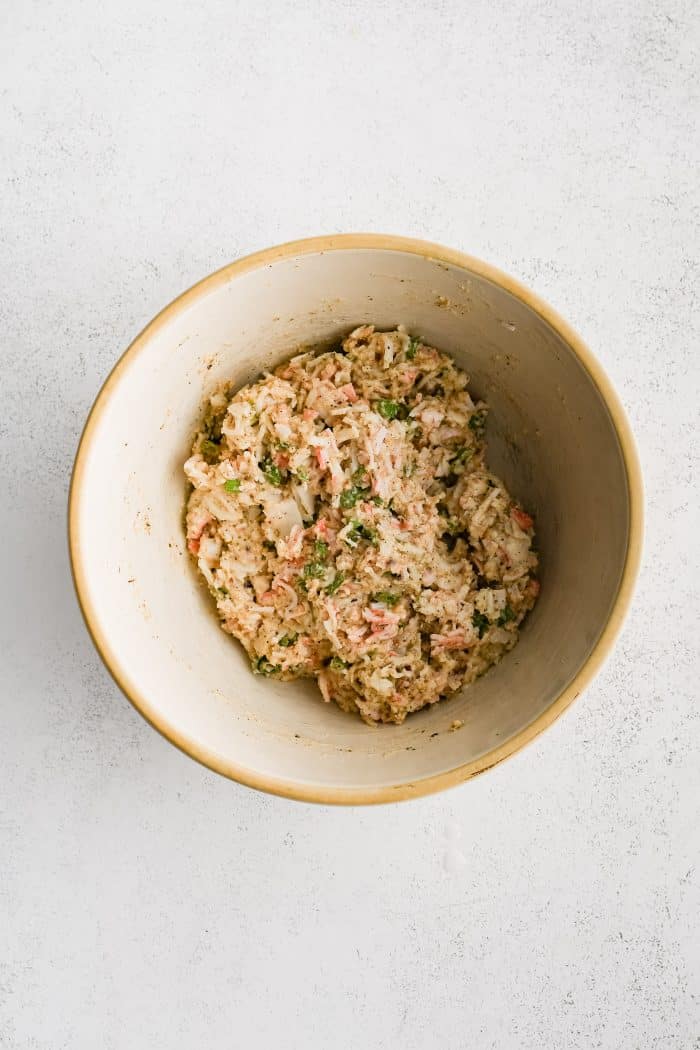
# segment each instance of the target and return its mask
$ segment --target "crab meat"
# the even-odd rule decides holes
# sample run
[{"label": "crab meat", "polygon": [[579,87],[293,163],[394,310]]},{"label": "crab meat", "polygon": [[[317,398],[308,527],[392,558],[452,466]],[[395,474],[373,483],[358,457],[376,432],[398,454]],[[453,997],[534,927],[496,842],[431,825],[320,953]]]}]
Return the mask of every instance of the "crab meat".
[{"label": "crab meat", "polygon": [[312,517],[314,512],[315,504],[315,498],[309,487],[308,483],[305,482],[301,484],[292,484],[291,489],[292,493],[301,513],[308,517]]},{"label": "crab meat", "polygon": [[364,625],[356,627],[350,627],[346,629],[346,634],[350,642],[354,645],[359,645],[365,637],[366,633],[366,627]]},{"label": "crab meat", "polygon": [[394,685],[392,681],[384,677],[378,672],[374,672],[367,681],[367,684],[376,691],[385,696],[387,696],[394,692]]},{"label": "crab meat", "polygon": [[266,514],[267,520],[271,527],[277,535],[282,538],[288,537],[295,528],[303,530],[303,520],[297,503],[295,499],[287,497],[275,501],[271,500],[267,503]]},{"label": "crab meat", "polygon": [[514,506],[511,510],[511,516],[518,526],[524,530],[527,530],[533,527],[534,521],[532,517],[520,508]]},{"label": "crab meat", "polygon": [[447,425],[442,425],[435,430],[431,436],[431,444],[439,445],[460,438],[462,435],[462,430],[458,427]]},{"label": "crab meat", "polygon": [[324,700],[325,702],[330,703],[332,699],[331,688],[330,682],[326,671],[321,671],[318,675],[317,681]]},{"label": "crab meat", "polygon": [[279,574],[273,578],[271,587],[273,591],[282,591],[289,597],[289,601],[286,610],[287,615],[293,615],[297,610],[299,603],[298,597],[293,587],[283,579]]},{"label": "crab meat", "polygon": [[222,544],[220,539],[207,535],[203,535],[199,542],[197,551],[200,561],[204,561],[210,568],[215,566],[218,562],[220,557]]},{"label": "crab meat", "polygon": [[195,453],[184,463],[184,470],[188,479],[196,488],[204,486],[208,484],[210,479],[211,468],[204,460],[200,453]]},{"label": "crab meat", "polygon": [[418,418],[426,431],[439,427],[444,417],[444,412],[432,405],[427,405],[417,410],[415,408],[411,414]]},{"label": "crab meat", "polygon": [[275,421],[275,429],[280,440],[284,442],[288,442],[291,440],[293,432],[291,427],[287,421],[283,420]]},{"label": "crab meat", "polygon": [[336,374],[337,368],[337,362],[331,358],[324,367],[319,374],[320,378],[324,380],[329,380]]},{"label": "crab meat", "polygon": [[501,491],[497,486],[489,490],[487,495],[473,515],[469,527],[470,536],[474,539],[480,539],[488,528],[495,513],[495,508],[491,513],[490,517],[487,517],[487,513],[499,496]]},{"label": "crab meat", "polygon": [[188,550],[193,554],[198,554],[200,546],[200,540],[206,528],[213,520],[212,516],[200,506],[194,513],[190,513],[188,523]]},{"label": "crab meat", "polygon": [[372,624],[370,628],[370,632],[372,640],[387,640],[396,636],[398,632],[398,624],[391,623],[383,625],[377,624]]},{"label": "crab meat", "polygon": [[333,432],[328,428],[320,434],[311,437],[309,442],[314,449],[319,468],[323,471],[329,470],[330,474],[330,488],[332,493],[340,493],[344,487],[345,477],[341,465],[338,447]]},{"label": "crab meat", "polygon": [[401,614],[390,610],[380,605],[370,605],[368,608],[364,609],[362,614],[364,619],[371,624],[380,626],[387,625],[398,624],[401,618]]},{"label": "crab meat", "polygon": [[373,495],[377,495],[382,499],[386,500],[390,498],[393,471],[387,439],[389,435],[389,429],[381,424],[366,438],[366,445],[368,465],[372,478],[371,486]]},{"label": "crab meat", "polygon": [[297,558],[301,555],[304,536],[304,530],[302,525],[294,524],[286,540],[278,541],[277,545],[277,549],[279,556],[285,559],[290,560]]},{"label": "crab meat", "polygon": [[460,631],[454,631],[446,634],[431,634],[431,649],[438,650],[453,650],[466,648],[468,644],[464,632]]},{"label": "crab meat", "polygon": [[337,648],[341,648],[341,641],[338,632],[338,624],[337,611],[335,605],[332,601],[327,601],[325,608],[326,616],[323,622],[324,628],[333,645]]}]

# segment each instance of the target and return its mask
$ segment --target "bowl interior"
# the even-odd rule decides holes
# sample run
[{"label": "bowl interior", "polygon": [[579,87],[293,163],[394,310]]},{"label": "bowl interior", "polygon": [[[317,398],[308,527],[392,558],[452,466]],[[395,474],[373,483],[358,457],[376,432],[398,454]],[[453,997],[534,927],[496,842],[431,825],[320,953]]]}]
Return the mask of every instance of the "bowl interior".
[{"label": "bowl interior", "polygon": [[[396,248],[345,246],[326,251],[311,249],[246,261],[214,276],[173,304],[142,334],[109,379],[89,422],[76,467],[71,512],[72,554],[81,601],[97,642],[118,681],[147,717],[179,745],[221,771],[258,786],[320,800],[373,800],[411,793],[426,781],[462,767],[490,764],[488,754],[512,741],[556,701],[588,658],[609,618],[625,564],[630,530],[628,477],[616,429],[599,389],[563,336],[537,310],[478,268]],[[332,341],[364,321],[388,328],[401,323],[450,355],[471,375],[471,390],[489,402],[490,463],[536,518],[543,591],[514,651],[463,694],[410,717],[404,725],[372,728],[322,701],[313,683],[280,683],[252,676],[243,648],[220,630],[208,595],[186,553],[182,526],[185,489],[182,468],[207,394],[223,379],[244,384],[291,353],[299,344]]]}]

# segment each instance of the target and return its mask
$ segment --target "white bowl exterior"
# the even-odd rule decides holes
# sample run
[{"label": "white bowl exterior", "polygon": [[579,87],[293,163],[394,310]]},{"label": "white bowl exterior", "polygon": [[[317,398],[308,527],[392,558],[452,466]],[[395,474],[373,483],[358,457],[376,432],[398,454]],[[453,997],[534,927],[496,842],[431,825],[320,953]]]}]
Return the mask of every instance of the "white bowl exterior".
[{"label": "white bowl exterior", "polygon": [[[74,498],[73,560],[80,562],[81,597],[105,655],[123,686],[155,724],[198,756],[244,780],[311,797],[387,789],[397,790],[468,764],[508,742],[541,715],[574,679],[602,632],[616,597],[627,553],[630,526],[628,477],[616,430],[598,387],[566,341],[542,316],[514,294],[470,269],[407,251],[351,247],[304,253],[215,279],[161,316],[121,363],[102,394],[82,456],[80,483]],[[543,591],[517,646],[499,665],[461,695],[410,717],[404,725],[372,728],[321,701],[314,683],[281,683],[252,676],[243,649],[220,629],[210,600],[185,549],[182,524],[185,490],[182,468],[207,394],[223,379],[244,384],[291,353],[300,344],[335,339],[365,321],[389,328],[401,323],[453,357],[472,377],[471,389],[490,402],[490,463],[536,518]],[[465,723],[459,731],[449,729],[456,719]]]}]

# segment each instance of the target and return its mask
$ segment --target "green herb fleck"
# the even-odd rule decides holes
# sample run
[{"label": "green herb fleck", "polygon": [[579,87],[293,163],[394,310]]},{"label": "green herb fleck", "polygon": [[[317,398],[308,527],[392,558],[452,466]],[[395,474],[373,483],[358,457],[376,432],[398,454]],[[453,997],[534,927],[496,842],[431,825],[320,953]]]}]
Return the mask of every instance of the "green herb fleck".
[{"label": "green herb fleck", "polygon": [[210,439],[206,439],[201,444],[200,449],[200,453],[207,463],[212,464],[218,462],[221,451],[220,445]]},{"label": "green herb fleck", "polygon": [[361,540],[361,528],[359,523],[353,521],[350,531],[346,534],[345,539],[349,545],[354,546]]},{"label": "green herb fleck", "polygon": [[330,661],[329,667],[335,671],[342,671],[347,669],[351,665],[340,658],[336,656],[333,656]]},{"label": "green herb fleck", "polygon": [[506,605],[500,613],[497,620],[497,626],[503,626],[507,623],[516,620],[516,615],[510,606]]},{"label": "green herb fleck", "polygon": [[267,657],[261,656],[253,664],[253,672],[258,675],[269,676],[277,673],[282,669],[277,665],[271,664]]},{"label": "green herb fleck", "polygon": [[329,548],[327,543],[321,540],[316,540],[314,543],[314,555],[317,560],[322,562],[326,560],[328,554]]},{"label": "green herb fleck", "polygon": [[460,448],[450,462],[459,465],[468,463],[474,455],[474,449],[466,446]]},{"label": "green herb fleck", "polygon": [[382,591],[384,592],[379,592],[373,596],[372,600],[390,607],[396,606],[400,599],[401,596],[388,591]]},{"label": "green herb fleck", "polygon": [[362,538],[373,544],[377,543],[377,532],[373,529],[354,519],[350,532],[347,535],[347,541],[354,547]]},{"label": "green herb fleck", "polygon": [[236,493],[240,492],[241,486],[241,480],[237,478],[233,478],[225,481],[223,486],[226,492],[231,493]]},{"label": "green herb fleck", "polygon": [[486,420],[486,414],[482,411],[474,413],[469,420],[468,426],[472,431],[479,432],[485,428]]},{"label": "green herb fleck", "polygon": [[360,522],[354,520],[351,524],[351,529],[346,535],[346,542],[353,546],[357,544],[362,537],[362,529],[363,527]]},{"label": "green herb fleck", "polygon": [[369,489],[354,485],[340,493],[339,506],[344,509],[349,509],[355,506],[358,501],[368,494]]},{"label": "green herb fleck", "polygon": [[367,472],[365,467],[363,465],[359,465],[352,475],[352,480],[356,483],[361,482],[364,478]]},{"label": "green herb fleck", "polygon": [[281,470],[267,458],[260,465],[262,471],[267,481],[271,484],[277,486],[281,486],[283,483],[283,476]]},{"label": "green herb fleck", "polygon": [[420,345],[421,345],[420,340],[414,337],[410,337],[408,347],[406,351],[405,356],[407,360],[413,360],[415,357]]},{"label": "green herb fleck", "polygon": [[323,577],[325,573],[325,566],[320,562],[315,562],[313,561],[308,563],[304,566],[303,573],[304,578],[309,579],[319,579]]},{"label": "green herb fleck", "polygon": [[330,595],[335,594],[345,580],[345,574],[342,572],[337,572],[333,580],[325,589],[326,593]]},{"label": "green herb fleck", "polygon": [[390,421],[398,418],[402,420],[408,417],[408,407],[401,402],[387,399],[381,399],[376,404],[376,410],[382,417]]},{"label": "green herb fleck", "polygon": [[296,642],[298,638],[298,634],[294,633],[295,634],[285,634],[279,639],[277,644],[281,647],[285,648],[293,646]]},{"label": "green herb fleck", "polygon": [[481,639],[486,631],[489,627],[490,623],[488,619],[484,614],[477,610],[475,610],[472,617],[472,624],[477,630],[479,639]]},{"label": "green herb fleck", "polygon": [[296,472],[296,476],[302,481],[308,481],[309,477],[308,471],[303,468],[299,468]]}]

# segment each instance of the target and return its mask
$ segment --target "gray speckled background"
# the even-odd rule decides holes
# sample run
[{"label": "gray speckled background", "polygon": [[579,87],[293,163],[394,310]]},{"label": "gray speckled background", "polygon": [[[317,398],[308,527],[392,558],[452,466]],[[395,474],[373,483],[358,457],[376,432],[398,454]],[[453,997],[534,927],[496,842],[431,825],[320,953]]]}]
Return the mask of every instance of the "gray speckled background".
[{"label": "gray speckled background", "polygon": [[[698,257],[698,9],[693,0],[484,2],[369,0],[338,3],[23,2],[4,0],[0,40],[2,406],[0,436],[3,485],[0,854],[0,1046],[20,1050],[179,1050],[192,1047],[427,1048],[681,1050],[699,1042],[698,834],[699,762],[697,587]],[[640,445],[648,502],[646,556],[634,607],[613,657],[594,685],[556,726],[514,759],[462,788],[412,804],[360,811],[314,808],[259,795],[218,778],[179,754],[146,725],[112,685],[83,629],[68,577],[64,520],[69,471],[82,422],[104,376],[130,339],[161,306],[205,273],[251,250],[302,235],[355,229],[398,232],[433,238],[483,257],[527,282],[570,320],[601,358],[627,406]]]}]

